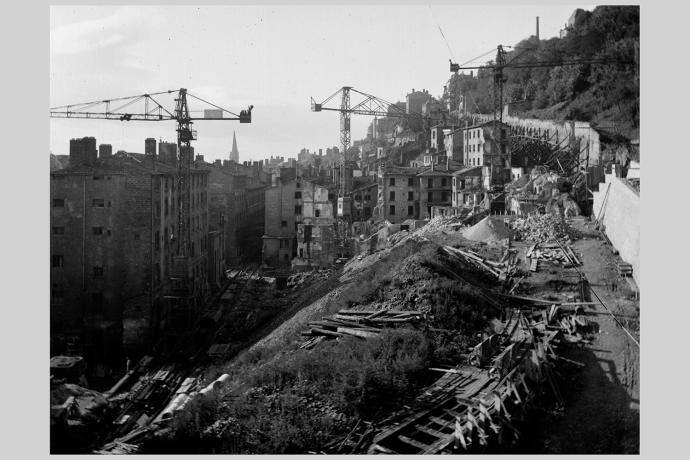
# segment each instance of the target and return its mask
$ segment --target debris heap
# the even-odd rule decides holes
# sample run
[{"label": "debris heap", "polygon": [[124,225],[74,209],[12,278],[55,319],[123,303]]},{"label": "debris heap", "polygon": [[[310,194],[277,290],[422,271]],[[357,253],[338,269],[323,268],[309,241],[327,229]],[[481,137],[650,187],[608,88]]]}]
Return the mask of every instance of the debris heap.
[{"label": "debris heap", "polygon": [[518,218],[511,223],[511,227],[515,234],[516,240],[523,240],[541,242],[552,239],[565,240],[572,240],[579,237],[579,233],[568,224],[563,217],[552,214],[546,214],[542,215],[531,215],[526,218]]},{"label": "debris heap", "polygon": [[500,220],[493,219],[489,217],[486,217],[478,223],[464,231],[463,236],[467,239],[475,241],[492,242],[499,242],[510,238],[511,232],[509,228]]},{"label": "debris heap", "polygon": [[464,227],[462,223],[466,216],[456,215],[458,216],[437,216],[433,218],[423,227],[416,231],[417,235],[424,235],[439,229],[453,230],[457,230]]}]

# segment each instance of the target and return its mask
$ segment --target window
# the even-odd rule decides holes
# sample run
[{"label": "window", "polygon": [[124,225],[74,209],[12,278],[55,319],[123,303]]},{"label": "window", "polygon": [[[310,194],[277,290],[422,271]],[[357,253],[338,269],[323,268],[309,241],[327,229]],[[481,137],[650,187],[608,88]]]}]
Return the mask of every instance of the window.
[{"label": "window", "polygon": [[105,178],[102,176],[93,176],[92,179],[95,181],[102,180]]},{"label": "window", "polygon": [[408,216],[413,216],[414,214],[414,206],[408,206]]},{"label": "window", "polygon": [[370,201],[371,199],[371,198],[370,194],[366,193],[368,194],[365,194],[364,199],[366,201]]},{"label": "window", "polygon": [[395,186],[395,178],[390,178],[389,181],[389,185],[391,186]]},{"label": "window", "polygon": [[296,185],[295,183],[296,188],[301,188],[301,184],[300,182],[296,182]]},{"label": "window", "polygon": [[413,201],[414,199],[414,192],[412,191],[408,191],[408,201]]},{"label": "window", "polygon": [[335,195],[330,193],[328,195],[328,200],[333,201],[335,199]]},{"label": "window", "polygon": [[103,233],[103,227],[92,227],[92,234],[95,235],[102,235]]},{"label": "window", "polygon": [[413,187],[414,185],[414,179],[412,178],[408,178],[408,186]]},{"label": "window", "polygon": [[102,313],[103,311],[104,295],[103,293],[93,293],[92,296],[92,312],[95,313]]},{"label": "window", "polygon": [[64,303],[64,291],[60,290],[52,290],[51,293],[51,304],[56,305],[63,305]]},{"label": "window", "polygon": [[302,198],[302,194],[301,191],[295,191],[295,199],[300,199]]},{"label": "window", "polygon": [[427,187],[429,188],[433,188],[433,180],[431,177],[429,180],[428,178],[428,183]]},{"label": "window", "polygon": [[427,201],[429,202],[433,202],[433,192],[428,192],[427,195]]},{"label": "window", "polygon": [[281,224],[282,227],[287,227],[288,225],[287,226],[287,221],[282,221]]},{"label": "window", "polygon": [[169,212],[169,208],[168,201],[166,198],[164,201],[164,214],[167,216]]},{"label": "window", "polygon": [[502,129],[501,132],[501,139],[506,139],[507,137],[507,131],[506,129]]},{"label": "window", "polygon": [[298,215],[302,213],[302,206],[300,205],[296,205],[295,208],[295,214]]},{"label": "window", "polygon": [[321,210],[317,209],[315,211],[315,217],[320,217],[320,211]]},{"label": "window", "polygon": [[369,207],[364,207],[364,216],[371,216],[371,208]]},{"label": "window", "polygon": [[52,227],[52,234],[55,235],[64,235],[64,227]]},{"label": "window", "polygon": [[362,197],[362,195],[358,194],[356,195],[355,196],[355,200],[360,201],[361,201]]},{"label": "window", "polygon": [[389,208],[389,214],[391,215],[395,215],[395,205],[390,205]]},{"label": "window", "polygon": [[54,268],[60,268],[64,267],[64,259],[63,255],[51,255],[51,267]]},{"label": "window", "polygon": [[446,187],[447,185],[447,180],[446,178],[442,178],[441,181],[441,185],[442,187]]},{"label": "window", "polygon": [[93,199],[92,203],[92,207],[105,207],[105,203],[104,199]]},{"label": "window", "polygon": [[158,231],[156,231],[155,236],[155,243],[154,241],[155,250],[158,250],[160,246],[160,232]]},{"label": "window", "polygon": [[94,266],[93,269],[93,277],[96,278],[102,278],[104,274],[104,270],[102,266]]},{"label": "window", "polygon": [[442,196],[441,201],[443,202],[447,201],[447,192],[442,192]]},{"label": "window", "polygon": [[501,153],[504,154],[506,153],[506,144],[504,143],[502,144],[501,145]]},{"label": "window", "polygon": [[53,199],[53,207],[64,207],[64,199]]},{"label": "window", "polygon": [[396,192],[393,191],[389,192],[389,200],[393,201],[394,199],[395,201],[395,193]]}]

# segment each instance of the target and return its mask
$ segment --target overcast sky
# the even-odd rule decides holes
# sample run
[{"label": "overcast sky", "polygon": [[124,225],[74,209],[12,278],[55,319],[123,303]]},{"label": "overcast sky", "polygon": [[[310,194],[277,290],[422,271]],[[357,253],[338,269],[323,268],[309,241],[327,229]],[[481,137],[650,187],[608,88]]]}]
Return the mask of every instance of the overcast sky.
[{"label": "overcast sky", "polygon": [[[302,147],[315,151],[339,145],[339,113],[310,111],[311,96],[320,103],[345,85],[391,102],[404,101],[408,92],[425,89],[438,98],[449,78],[449,59],[461,64],[490,51],[498,45],[510,46],[535,34],[538,15],[541,39],[557,36],[576,7],[591,10],[595,6],[467,6],[433,5],[387,6],[268,6],[50,6],[50,107],[187,88],[188,92],[235,113],[253,104],[252,123],[197,121],[198,140],[192,145],[208,161],[228,158],[235,130],[241,161],[266,159],[272,156],[295,157]],[[155,122],[102,120],[50,119],[50,147],[53,154],[69,154],[69,139],[94,136],[99,144],[112,144],[114,152],[121,149],[143,153],[145,137],[177,142],[174,121]],[[364,138],[371,116],[352,115],[352,140]],[[173,94],[156,99],[172,113],[174,109]],[[191,98],[191,110],[210,108]],[[333,99],[325,107],[338,107],[341,101]],[[481,64],[495,57],[494,52],[480,60]],[[359,101],[353,93],[352,106]]]}]

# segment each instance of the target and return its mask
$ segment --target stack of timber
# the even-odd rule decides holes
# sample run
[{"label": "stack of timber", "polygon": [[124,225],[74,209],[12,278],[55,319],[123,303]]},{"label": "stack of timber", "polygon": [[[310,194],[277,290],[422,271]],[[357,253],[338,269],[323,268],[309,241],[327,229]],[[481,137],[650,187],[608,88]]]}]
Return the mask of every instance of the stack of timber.
[{"label": "stack of timber", "polygon": [[577,265],[581,265],[581,263],[568,244],[560,244],[554,241],[543,243],[536,243],[527,250],[526,256],[535,264],[535,261],[539,259],[562,265],[565,267],[569,267]]},{"label": "stack of timber", "polygon": [[513,276],[515,273],[515,268],[517,261],[517,251],[509,249],[507,249],[501,261],[497,262],[484,258],[479,254],[470,250],[462,250],[454,248],[450,246],[444,245],[443,248],[448,254],[466,263],[474,266],[494,276],[502,281],[508,276]]},{"label": "stack of timber", "polygon": [[93,451],[92,454],[97,455],[118,455],[137,454],[140,450],[139,446],[125,443],[123,442],[116,441],[104,445],[101,449]]},{"label": "stack of timber", "polygon": [[437,372],[443,372],[444,376],[424,391],[416,400],[370,425],[365,441],[347,438],[339,448],[342,453],[354,453],[366,449],[367,454],[433,454],[443,452],[479,452],[490,442],[502,443],[519,433],[513,422],[523,420],[532,401],[544,388],[549,389],[558,405],[564,402],[552,370],[557,362],[565,362],[582,367],[580,363],[557,356],[552,344],[564,341],[563,337],[574,336],[585,321],[580,320],[581,306],[561,305],[539,306],[509,310],[500,332],[487,337],[472,351],[480,365],[460,365],[451,369],[430,369]]},{"label": "stack of timber", "polygon": [[[363,339],[376,337],[385,328],[394,327],[405,324],[417,324],[421,319],[423,314],[419,311],[381,310],[377,311],[363,310],[341,310],[336,314],[330,317],[323,317],[322,320],[308,322],[310,329],[301,333],[302,336],[314,338],[315,337],[338,338],[346,336],[353,336]],[[310,341],[306,341],[301,347],[310,348]]]}]

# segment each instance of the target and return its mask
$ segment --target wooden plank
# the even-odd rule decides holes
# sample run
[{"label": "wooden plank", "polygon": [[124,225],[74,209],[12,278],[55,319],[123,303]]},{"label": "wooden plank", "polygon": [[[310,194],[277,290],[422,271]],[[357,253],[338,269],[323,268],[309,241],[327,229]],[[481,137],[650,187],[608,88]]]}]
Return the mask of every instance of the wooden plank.
[{"label": "wooden plank", "polygon": [[318,328],[311,328],[310,332],[314,335],[321,335],[337,337],[342,337],[346,335],[338,332],[329,331],[324,329]]},{"label": "wooden plank", "polygon": [[403,435],[398,435],[397,438],[401,441],[405,443],[413,446],[423,451],[424,451],[429,448],[429,445],[425,444],[413,439]]},{"label": "wooden plank", "polygon": [[436,416],[431,416],[431,415],[427,417],[429,420],[442,426],[441,430],[442,429],[449,428],[453,428],[450,426],[454,423],[455,419],[454,418],[449,420],[444,419]]},{"label": "wooden plank", "polygon": [[440,438],[442,438],[447,435],[447,433],[443,433],[439,431],[430,428],[424,425],[421,425],[417,424],[419,425],[414,425],[414,428],[418,431],[434,436]]},{"label": "wooden plank", "polygon": [[374,332],[357,329],[342,327],[338,327],[337,331],[338,333],[345,334],[362,338],[373,338],[378,336],[379,334]]}]

